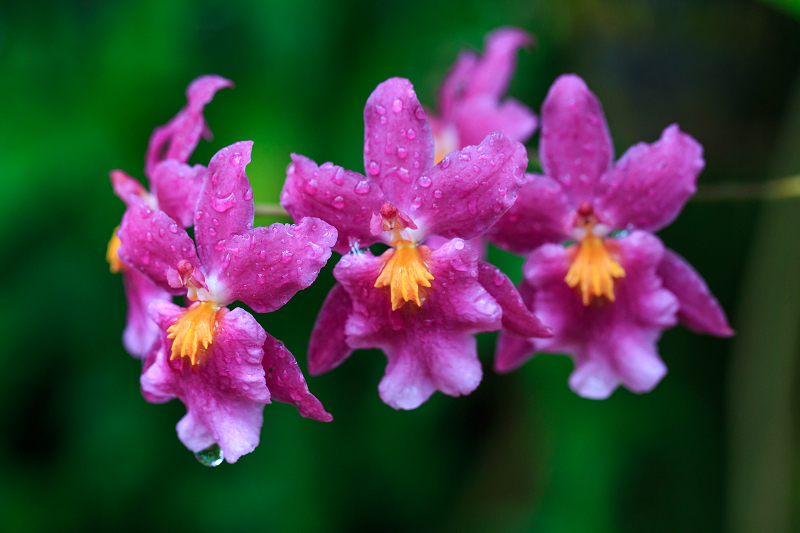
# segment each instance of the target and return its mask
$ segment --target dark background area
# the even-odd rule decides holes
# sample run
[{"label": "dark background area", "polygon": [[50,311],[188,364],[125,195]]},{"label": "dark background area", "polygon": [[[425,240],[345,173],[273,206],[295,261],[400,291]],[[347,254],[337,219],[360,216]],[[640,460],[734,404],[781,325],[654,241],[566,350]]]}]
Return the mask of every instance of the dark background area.
[{"label": "dark background area", "polygon": [[[621,389],[605,402],[580,399],[566,387],[572,362],[564,356],[542,355],[509,376],[490,371],[495,334],[479,337],[485,380],[470,397],[452,398],[438,393],[414,412],[397,412],[380,402],[376,389],[386,361],[379,351],[357,352],[334,373],[306,379],[336,421],[324,424],[301,418],[293,407],[277,403],[266,406],[260,447],[233,465],[204,469],[177,439],[174,426],[186,410],[180,402],[148,405],[139,393],[140,362],[125,354],[120,342],[126,309],[120,276],[108,274],[105,246],[124,209],[112,193],[107,172],[117,167],[141,178],[148,135],[185,105],[184,87],[196,76],[213,72],[235,81],[236,89],[220,91],[205,112],[215,140],[201,143],[190,162],[206,164],[215,151],[240,139],[256,141],[248,172],[257,202],[277,203],[291,151],[362,171],[363,105],[376,84],[393,75],[410,78],[423,104],[433,108],[436,88],[463,47],[482,49],[482,36],[498,26],[515,25],[534,33],[539,47],[521,53],[509,94],[538,110],[550,84],[561,73],[579,73],[603,103],[618,156],[637,141],[654,142],[666,126],[676,122],[704,145],[707,164],[698,183],[760,182],[773,176],[775,152],[786,126],[800,66],[800,23],[789,8],[759,2],[720,0],[419,1],[391,2],[300,0],[294,2],[142,0],[120,2],[31,0],[0,3],[0,340],[0,457],[0,531],[146,530],[151,531],[382,531],[710,532],[727,530],[730,443],[727,375],[733,341],[696,335],[680,327],[666,332],[659,347],[670,373],[653,392],[640,396]],[[743,279],[763,203],[692,203],[660,237],[699,269],[738,329]],[[330,286],[335,255],[316,283],[275,313],[256,317],[272,335],[284,341],[305,369],[305,349],[316,314]],[[521,259],[492,249],[489,256],[518,282]],[[793,508],[800,502],[800,476],[793,476]],[[786,276],[798,277],[797,263],[786,265]]]}]

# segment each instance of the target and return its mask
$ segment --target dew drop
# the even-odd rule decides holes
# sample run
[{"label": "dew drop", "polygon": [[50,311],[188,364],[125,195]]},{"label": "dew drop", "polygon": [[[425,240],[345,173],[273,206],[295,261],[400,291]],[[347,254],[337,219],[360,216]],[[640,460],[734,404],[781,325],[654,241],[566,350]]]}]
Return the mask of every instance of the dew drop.
[{"label": "dew drop", "polygon": [[168,229],[171,233],[175,234],[178,232],[178,228],[177,224],[171,224]]},{"label": "dew drop", "polygon": [[334,173],[334,174],[331,179],[333,183],[341,187],[344,183],[344,169],[340,167],[338,167]]},{"label": "dew drop", "polygon": [[365,194],[369,193],[370,189],[370,183],[365,180],[361,180],[363,181],[359,181],[354,190],[358,194]]},{"label": "dew drop", "polygon": [[214,197],[212,200],[212,208],[218,212],[222,213],[233,207],[235,203],[234,193],[232,193],[226,197],[222,198]]},{"label": "dew drop", "polygon": [[215,226],[219,226],[220,223],[218,219],[214,218],[213,220],[212,218],[212,222]]},{"label": "dew drop", "polygon": [[434,196],[438,199],[442,198],[443,194],[442,191],[437,189],[437,190],[434,191]]},{"label": "dew drop", "polygon": [[378,175],[380,172],[380,168],[378,164],[374,161],[372,161],[368,166],[368,173],[374,176]]},{"label": "dew drop", "polygon": [[454,247],[458,250],[462,250],[464,247],[464,241],[460,239],[459,239],[454,242]]},{"label": "dew drop", "polygon": [[415,117],[419,120],[423,120],[426,118],[426,114],[422,106],[420,106],[416,108],[415,113]]},{"label": "dew drop", "polygon": [[416,197],[413,201],[411,205],[412,208],[415,209],[419,209],[420,205],[421,207],[421,201],[422,203],[421,197]]},{"label": "dew drop", "polygon": [[249,189],[245,192],[244,199],[245,201],[249,201],[252,200],[253,196],[252,190],[250,189]]},{"label": "dew drop", "polygon": [[266,278],[264,274],[260,273],[256,275],[258,276],[257,277],[256,280],[258,284],[262,284],[262,285],[266,282]]},{"label": "dew drop", "polygon": [[223,453],[219,446],[215,443],[207,448],[194,454],[196,459],[203,465],[209,467],[215,467],[220,465],[224,461]]},{"label": "dew drop", "polygon": [[343,197],[341,196],[337,196],[331,201],[331,205],[335,208],[337,209],[341,209],[345,206],[345,201]]},{"label": "dew drop", "polygon": [[419,183],[421,187],[427,188],[431,186],[432,182],[431,178],[426,176],[421,176],[419,179]]},{"label": "dew drop", "polygon": [[386,113],[386,109],[382,106],[378,104],[376,104],[375,108],[376,112],[380,115],[384,115]]},{"label": "dew drop", "polygon": [[408,153],[407,149],[398,146],[396,152],[397,157],[403,159],[407,157]]},{"label": "dew drop", "polygon": [[267,251],[263,250],[259,253],[259,257],[262,259],[260,260],[266,260],[266,252]]},{"label": "dew drop", "polygon": [[392,105],[392,110],[394,113],[398,113],[402,111],[403,109],[403,105],[402,101],[398,98],[399,99],[395,99]]},{"label": "dew drop", "polygon": [[444,169],[448,168],[450,164],[450,160],[449,157],[445,157],[441,160],[440,164],[442,168],[443,169]]},{"label": "dew drop", "polygon": [[315,195],[317,192],[318,188],[318,184],[316,180],[312,179],[305,183],[304,188],[307,193],[311,195]]},{"label": "dew drop", "polygon": [[292,253],[286,250],[281,253],[281,262],[284,263],[288,263],[291,259],[293,255]]},{"label": "dew drop", "polygon": [[146,240],[149,242],[153,241],[152,240],[152,236],[150,232],[147,232],[146,236]]},{"label": "dew drop", "polygon": [[208,231],[209,235],[214,236],[217,234],[216,230],[213,228],[209,228]]},{"label": "dew drop", "polygon": [[159,231],[159,236],[163,238],[165,234],[165,230],[162,228],[160,228]]},{"label": "dew drop", "polygon": [[387,118],[385,116],[381,116],[380,118],[380,122],[383,126],[384,125],[387,123]]},{"label": "dew drop", "polygon": [[407,136],[409,140],[413,140],[415,138],[416,134],[414,130],[410,128],[407,131]]}]

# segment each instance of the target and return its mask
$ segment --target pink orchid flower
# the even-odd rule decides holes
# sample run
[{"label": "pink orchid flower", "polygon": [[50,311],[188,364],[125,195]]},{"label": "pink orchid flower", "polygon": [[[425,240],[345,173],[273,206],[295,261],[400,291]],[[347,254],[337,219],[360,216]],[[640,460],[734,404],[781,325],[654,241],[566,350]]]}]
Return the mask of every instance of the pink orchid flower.
[{"label": "pink orchid flower", "polygon": [[[653,233],[673,221],[696,188],[696,180],[704,165],[701,144],[674,125],[667,127],[658,141],[652,144],[638,143],[613,164],[613,147],[601,105],[580,77],[565,74],[556,80],[543,103],[539,154],[545,175],[530,174],[514,205],[487,235],[491,242],[510,251],[529,254],[523,268],[524,279],[519,289],[531,309],[556,332],[548,339],[526,338],[508,330],[500,335],[494,369],[504,373],[518,367],[536,352],[568,353],[576,363],[569,380],[570,388],[583,397],[599,399],[607,397],[621,384],[638,394],[652,390],[668,371],[655,348],[662,332],[679,321],[695,331],[721,336],[733,335],[724,313],[699,274],[684,260],[666,248]],[[566,241],[578,241],[565,247]]]},{"label": "pink orchid flower", "polygon": [[485,54],[481,57],[471,51],[462,51],[452,69],[442,84],[437,99],[440,116],[429,116],[435,143],[435,162],[437,163],[450,151],[478,144],[489,134],[496,131],[503,131],[504,135],[513,141],[526,142],[535,131],[537,124],[537,117],[527,106],[512,98],[500,101],[507,89],[516,66],[516,53],[522,47],[531,46],[534,41],[532,36],[520,28],[499,28],[485,36]]},{"label": "pink orchid flower", "polygon": [[228,310],[227,306],[238,299],[257,312],[271,312],[281,307],[297,292],[313,282],[331,254],[331,247],[336,241],[336,229],[319,219],[305,218],[297,225],[274,224],[268,227],[253,228],[254,210],[252,190],[244,168],[250,161],[252,142],[246,140],[222,149],[212,158],[193,213],[195,242],[167,212],[153,208],[137,196],[132,197],[118,232],[121,243],[118,253],[123,262],[141,273],[171,295],[182,295],[195,302],[187,310],[166,300],[154,300],[149,307],[150,316],[159,327],[160,342],[149,357],[140,381],[144,395],[150,402],[162,402],[177,397],[187,406],[187,413],[177,425],[179,438],[190,451],[199,452],[216,443],[230,464],[242,455],[250,452],[258,445],[263,407],[272,399],[296,405],[301,415],[325,422],[333,419],[311,393],[293,356],[281,343],[269,335],[245,309]]},{"label": "pink orchid flower", "polygon": [[[219,89],[234,86],[230,80],[214,75],[198,77],[186,89],[187,105],[165,125],[156,129],[150,139],[146,156],[145,173],[150,185],[150,192],[121,170],[114,170],[110,174],[115,193],[129,206],[132,198],[140,198],[152,208],[162,210],[184,227],[191,226],[194,207],[207,170],[201,165],[190,166],[185,164],[197,145],[201,136],[210,141],[211,133],[203,116],[204,107]],[[126,350],[135,357],[143,358],[149,353],[158,336],[158,327],[148,316],[147,309],[150,302],[156,299],[169,300],[169,294],[135,270],[127,268],[119,259],[117,252],[120,243],[115,231],[108,246],[107,257],[112,273],[122,272],[128,306],[123,341]]]},{"label": "pink orchid flower", "polygon": [[[392,78],[378,85],[365,105],[364,175],[327,163],[319,165],[304,156],[293,154],[280,202],[294,218],[316,216],[338,228],[338,240],[333,248],[344,255],[333,271],[337,282],[321,308],[309,345],[309,372],[320,374],[338,366],[354,349],[380,347],[388,357],[388,365],[378,390],[383,401],[396,409],[413,409],[425,402],[436,389],[453,396],[471,393],[483,377],[473,333],[500,329],[502,325],[525,336],[549,335],[549,331],[526,309],[511,282],[497,268],[480,261],[478,251],[465,241],[481,235],[511,206],[523,181],[528,158],[523,146],[499,133],[490,134],[480,145],[449,153],[434,167],[434,144],[428,119],[408,79]],[[391,248],[378,257],[358,249],[381,241]]]}]

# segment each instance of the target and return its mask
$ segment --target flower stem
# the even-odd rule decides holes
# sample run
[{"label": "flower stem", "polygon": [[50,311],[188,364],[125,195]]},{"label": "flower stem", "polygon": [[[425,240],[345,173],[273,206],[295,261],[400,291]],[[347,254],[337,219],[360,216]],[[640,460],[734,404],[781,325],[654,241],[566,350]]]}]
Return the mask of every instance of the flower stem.
[{"label": "flower stem", "polygon": [[279,205],[269,204],[265,204],[255,203],[255,216],[270,216],[279,217],[290,218],[290,216],[284,208]]},{"label": "flower stem", "polygon": [[800,197],[800,175],[775,179],[759,183],[727,183],[704,185],[699,187],[697,192],[691,199],[701,201],[738,201],[761,200],[772,201]]}]

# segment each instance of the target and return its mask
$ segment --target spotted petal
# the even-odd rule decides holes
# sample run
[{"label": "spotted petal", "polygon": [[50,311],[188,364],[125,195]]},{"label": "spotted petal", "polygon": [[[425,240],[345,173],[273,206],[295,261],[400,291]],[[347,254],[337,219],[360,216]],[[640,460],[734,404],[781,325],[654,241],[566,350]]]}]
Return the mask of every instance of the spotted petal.
[{"label": "spotted petal", "polygon": [[367,247],[376,242],[376,238],[370,233],[370,221],[374,213],[379,213],[385,199],[383,193],[376,182],[362,175],[328,163],[318,166],[314,161],[301,155],[291,154],[293,163],[287,168],[287,176],[281,196],[281,204],[296,221],[304,217],[316,217],[331,223],[338,230],[338,239],[333,249],[344,255],[353,247]]},{"label": "spotted petal", "polygon": [[605,174],[598,185],[599,202],[596,206],[598,212],[605,216],[610,225],[621,228],[631,226],[649,231],[657,231],[672,222],[677,216],[686,202],[696,190],[696,180],[704,165],[702,146],[690,136],[680,131],[677,125],[671,125],[665,129],[659,141],[649,145],[642,142],[633,146],[625,153],[611,170]]},{"label": "spotted petal", "polygon": [[214,278],[208,275],[209,283],[214,283],[220,300],[225,303],[240,300],[257,312],[271,312],[283,306],[296,292],[309,286],[316,278],[320,270],[331,256],[331,248],[337,237],[335,228],[316,218],[303,218],[297,225],[275,223],[268,227],[258,227],[243,234],[232,236],[218,254],[222,259]]},{"label": "spotted petal", "polygon": [[539,153],[545,174],[559,181],[573,205],[593,199],[594,185],[611,165],[613,158],[613,146],[600,103],[581,78],[575,75],[562,75],[552,85],[542,106]]},{"label": "spotted petal", "polygon": [[434,165],[434,143],[429,122],[425,111],[417,98],[412,84],[405,78],[391,78],[378,85],[368,99],[364,111],[365,132],[364,151],[364,164],[367,175],[376,181],[389,201],[407,213],[412,197],[410,186],[422,173]]}]

